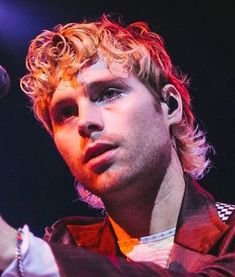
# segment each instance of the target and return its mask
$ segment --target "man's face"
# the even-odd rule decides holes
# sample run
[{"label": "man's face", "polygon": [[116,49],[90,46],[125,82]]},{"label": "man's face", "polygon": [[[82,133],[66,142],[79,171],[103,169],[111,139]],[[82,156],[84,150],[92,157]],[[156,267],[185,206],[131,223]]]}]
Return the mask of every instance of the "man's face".
[{"label": "man's face", "polygon": [[171,147],[167,119],[161,111],[160,104],[157,112],[153,97],[145,86],[133,76],[127,73],[121,65],[114,63],[109,68],[100,60],[77,75],[79,86],[72,87],[69,81],[61,81],[55,91],[50,106],[50,113],[53,129],[54,140],[59,151],[75,177],[91,192],[103,198],[113,192],[123,190],[125,193],[125,188],[134,189],[141,189],[141,185],[137,188],[132,184],[141,183],[143,189],[148,183],[153,185],[163,178],[170,161]]}]

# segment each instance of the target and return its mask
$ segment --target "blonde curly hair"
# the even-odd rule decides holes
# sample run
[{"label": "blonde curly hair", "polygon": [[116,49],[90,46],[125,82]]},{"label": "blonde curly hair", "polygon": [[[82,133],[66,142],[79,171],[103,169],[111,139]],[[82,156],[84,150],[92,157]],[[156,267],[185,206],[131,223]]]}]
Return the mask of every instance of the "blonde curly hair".
[{"label": "blonde curly hair", "polygon": [[21,89],[31,98],[33,110],[36,116],[43,124],[52,136],[52,127],[48,109],[53,94],[58,83],[62,79],[72,79],[83,68],[95,63],[101,54],[108,66],[114,61],[120,63],[131,73],[149,88],[158,102],[161,98],[162,88],[167,84],[171,84],[175,86],[181,96],[183,104],[183,116],[181,122],[174,124],[171,128],[171,134],[175,144],[177,153],[181,162],[184,171],[196,179],[201,178],[211,162],[207,158],[207,154],[210,147],[206,140],[205,133],[199,129],[195,122],[195,118],[192,112],[190,96],[187,87],[187,78],[174,67],[168,54],[165,49],[163,40],[161,36],[151,31],[146,23],[142,22],[136,22],[124,27],[119,23],[115,22],[104,14],[99,20],[91,22],[71,23],[64,25],[58,25],[52,30],[45,30],[31,42],[26,59],[26,66],[28,70],[28,74],[21,79]]}]

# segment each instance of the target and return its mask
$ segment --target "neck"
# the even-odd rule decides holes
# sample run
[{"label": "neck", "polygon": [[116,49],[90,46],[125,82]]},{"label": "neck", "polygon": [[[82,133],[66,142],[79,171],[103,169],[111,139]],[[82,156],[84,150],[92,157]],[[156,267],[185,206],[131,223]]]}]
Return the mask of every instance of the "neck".
[{"label": "neck", "polygon": [[177,221],[181,206],[185,188],[185,184],[184,177],[181,165],[177,155],[173,149],[172,155],[171,164],[167,171],[159,190],[155,200],[151,216],[150,230],[150,234],[154,234],[156,233],[165,231],[171,228],[176,227]]},{"label": "neck", "polygon": [[[120,195],[116,195],[115,198],[105,202],[106,209],[109,215],[116,224],[112,224],[115,230],[117,225],[132,237],[141,237],[160,232],[165,231],[176,226],[184,192],[185,184],[183,176],[183,173],[180,162],[174,150],[173,150],[170,164],[161,182],[157,184],[152,182],[153,186],[142,182],[130,187],[135,189],[135,191],[130,191],[120,192]],[[143,190],[143,187],[148,189]]]}]

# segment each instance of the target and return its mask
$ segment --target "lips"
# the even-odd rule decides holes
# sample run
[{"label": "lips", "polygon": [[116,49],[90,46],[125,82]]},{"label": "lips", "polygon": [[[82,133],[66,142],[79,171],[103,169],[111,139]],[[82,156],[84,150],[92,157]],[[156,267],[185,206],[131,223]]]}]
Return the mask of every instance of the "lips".
[{"label": "lips", "polygon": [[98,156],[110,150],[117,148],[117,146],[113,144],[105,143],[97,143],[94,145],[89,147],[85,153],[83,162],[86,163]]}]

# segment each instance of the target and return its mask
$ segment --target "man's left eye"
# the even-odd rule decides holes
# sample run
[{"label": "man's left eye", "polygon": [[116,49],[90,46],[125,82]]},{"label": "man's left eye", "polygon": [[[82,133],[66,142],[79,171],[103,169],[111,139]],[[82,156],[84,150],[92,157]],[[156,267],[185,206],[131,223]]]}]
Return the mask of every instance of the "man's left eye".
[{"label": "man's left eye", "polygon": [[103,102],[109,102],[114,100],[120,97],[123,92],[123,90],[116,88],[110,88],[106,89],[98,98],[97,101],[98,103]]}]

